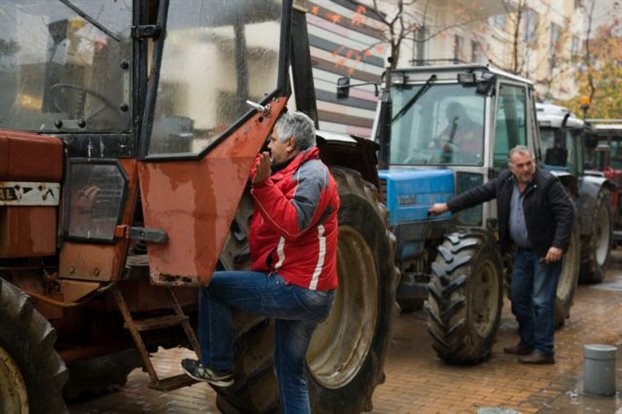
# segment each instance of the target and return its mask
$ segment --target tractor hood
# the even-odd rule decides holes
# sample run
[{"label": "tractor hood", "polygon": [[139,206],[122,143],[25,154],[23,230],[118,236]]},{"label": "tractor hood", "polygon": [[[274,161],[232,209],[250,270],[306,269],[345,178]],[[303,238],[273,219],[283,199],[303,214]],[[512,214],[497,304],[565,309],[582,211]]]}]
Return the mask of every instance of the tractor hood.
[{"label": "tractor hood", "polygon": [[446,169],[416,169],[391,168],[384,170],[380,170],[379,175],[390,217],[390,224],[394,226],[400,224],[422,221],[445,220],[449,217],[450,212],[433,218],[428,216],[428,211],[433,203],[447,202],[455,193],[455,182],[452,170]]}]

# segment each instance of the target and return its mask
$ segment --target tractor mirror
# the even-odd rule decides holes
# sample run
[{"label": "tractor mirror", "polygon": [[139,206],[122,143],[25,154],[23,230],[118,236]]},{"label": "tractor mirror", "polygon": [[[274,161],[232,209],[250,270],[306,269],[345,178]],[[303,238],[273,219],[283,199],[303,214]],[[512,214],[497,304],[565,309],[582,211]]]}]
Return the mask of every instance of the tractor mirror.
[{"label": "tractor mirror", "polygon": [[568,153],[567,149],[556,147],[546,149],[545,158],[545,164],[547,165],[565,167],[567,163]]},{"label": "tractor mirror", "polygon": [[346,99],[349,97],[350,79],[350,78],[346,76],[338,79],[337,84],[337,99],[341,100],[342,99]]}]

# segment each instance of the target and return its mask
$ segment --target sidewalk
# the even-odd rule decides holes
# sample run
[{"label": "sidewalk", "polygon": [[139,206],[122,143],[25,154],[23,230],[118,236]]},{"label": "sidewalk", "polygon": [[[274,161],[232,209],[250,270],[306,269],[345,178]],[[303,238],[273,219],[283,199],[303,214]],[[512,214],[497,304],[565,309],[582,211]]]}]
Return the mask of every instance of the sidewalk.
[{"label": "sidewalk", "polygon": [[[570,318],[556,336],[556,364],[548,366],[529,366],[517,364],[515,357],[502,353],[503,347],[516,343],[516,323],[509,310],[509,302],[505,301],[501,325],[491,360],[477,366],[461,367],[447,365],[436,357],[425,327],[426,321],[424,313],[403,314],[398,318],[393,344],[386,367],[386,382],[377,388],[373,398],[374,414],[516,414],[548,414],[552,413],[571,414],[595,413],[606,414],[622,414],[622,299],[622,249],[613,252],[612,267],[604,284],[592,286],[579,286]],[[71,414],[118,413],[217,413],[215,394],[205,383],[162,394],[147,387],[148,375],[138,369],[130,374],[127,385],[113,393],[93,400],[70,406]],[[582,393],[583,359],[583,345],[595,343],[618,346],[617,361],[617,394],[613,397],[590,397]],[[179,362],[189,351],[177,349],[157,353],[155,362],[163,374],[179,372]]]}]

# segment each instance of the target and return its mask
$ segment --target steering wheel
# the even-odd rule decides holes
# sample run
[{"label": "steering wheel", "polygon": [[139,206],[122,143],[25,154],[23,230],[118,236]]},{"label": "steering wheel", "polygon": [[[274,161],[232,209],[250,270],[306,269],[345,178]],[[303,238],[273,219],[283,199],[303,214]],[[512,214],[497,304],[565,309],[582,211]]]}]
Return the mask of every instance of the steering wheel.
[{"label": "steering wheel", "polygon": [[[72,113],[72,112],[58,103],[62,90],[71,89],[87,95],[87,94],[95,98],[102,104],[87,115],[85,113],[84,117],[86,121],[96,117],[108,108],[110,110],[122,119],[123,115],[118,107],[117,107],[104,96],[93,90],[80,85],[69,83],[58,83],[50,88],[51,101],[56,109],[61,112]],[[84,97],[80,97],[81,103],[81,112],[84,108]]]}]

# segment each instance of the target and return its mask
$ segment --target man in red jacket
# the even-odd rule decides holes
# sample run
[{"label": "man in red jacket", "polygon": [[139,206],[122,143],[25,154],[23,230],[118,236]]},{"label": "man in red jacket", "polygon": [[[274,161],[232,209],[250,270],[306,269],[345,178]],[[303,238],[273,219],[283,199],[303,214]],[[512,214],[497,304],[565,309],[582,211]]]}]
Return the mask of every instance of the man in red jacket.
[{"label": "man in red jacket", "polygon": [[253,313],[275,318],[274,360],[282,413],[310,413],[310,405],[305,373],[305,357],[312,334],[317,324],[327,317],[333,302],[337,283],[336,258],[339,199],[335,182],[328,169],[319,159],[319,151],[315,144],[315,129],[312,121],[302,113],[290,112],[282,115],[275,126],[268,145],[270,152],[259,154],[250,174],[255,210],[251,221],[249,246],[252,260],[251,271],[233,271],[215,272],[208,287],[201,287],[199,293],[199,338],[201,346],[201,361],[186,359],[182,361],[182,366],[187,375],[195,379],[224,387],[233,384],[233,338],[231,324],[231,306]]}]

